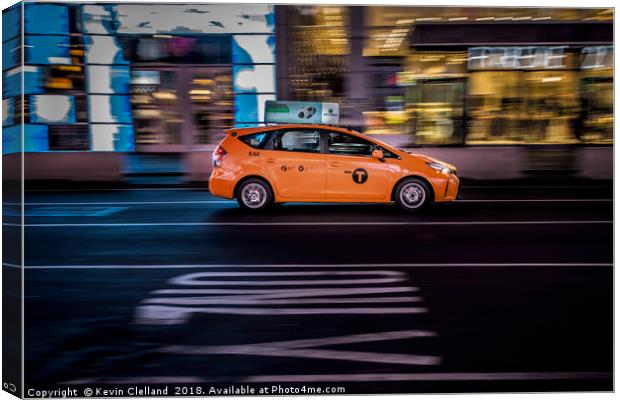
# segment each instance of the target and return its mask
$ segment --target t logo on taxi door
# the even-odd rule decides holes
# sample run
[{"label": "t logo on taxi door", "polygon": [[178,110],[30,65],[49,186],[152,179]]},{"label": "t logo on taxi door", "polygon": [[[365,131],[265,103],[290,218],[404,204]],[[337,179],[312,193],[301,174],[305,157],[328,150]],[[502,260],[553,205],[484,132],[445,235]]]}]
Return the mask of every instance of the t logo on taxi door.
[{"label": "t logo on taxi door", "polygon": [[355,183],[361,184],[365,183],[368,177],[368,175],[367,171],[361,168],[357,168],[359,169],[354,170],[352,176],[353,179]]}]

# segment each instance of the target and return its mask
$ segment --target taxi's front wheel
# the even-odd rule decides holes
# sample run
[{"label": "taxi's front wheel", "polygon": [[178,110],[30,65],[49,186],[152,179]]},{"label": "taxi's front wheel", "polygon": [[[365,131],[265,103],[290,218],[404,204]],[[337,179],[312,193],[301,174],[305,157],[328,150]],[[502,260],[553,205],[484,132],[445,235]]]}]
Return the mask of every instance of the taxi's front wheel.
[{"label": "taxi's front wheel", "polygon": [[432,194],[429,186],[424,180],[417,178],[409,178],[399,183],[394,193],[394,200],[401,208],[407,211],[418,211],[424,208],[432,199]]},{"label": "taxi's front wheel", "polygon": [[238,190],[237,200],[241,208],[254,211],[263,210],[270,206],[273,202],[273,194],[271,189],[267,183],[260,179],[252,178],[242,182]]}]

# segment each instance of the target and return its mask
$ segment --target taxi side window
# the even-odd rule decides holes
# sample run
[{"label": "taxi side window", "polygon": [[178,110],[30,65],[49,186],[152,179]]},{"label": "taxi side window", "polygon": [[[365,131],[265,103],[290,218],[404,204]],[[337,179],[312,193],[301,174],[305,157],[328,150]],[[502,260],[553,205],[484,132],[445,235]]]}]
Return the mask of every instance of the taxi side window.
[{"label": "taxi side window", "polygon": [[240,137],[239,139],[253,148],[260,149],[264,148],[267,142],[268,136],[269,135],[265,132],[258,133],[247,135]]},{"label": "taxi side window", "polygon": [[312,130],[289,130],[283,131],[275,132],[272,139],[272,149],[282,151],[304,152],[315,153],[320,153],[320,135],[318,131]]},{"label": "taxi side window", "polygon": [[375,145],[371,142],[365,140],[356,136],[346,134],[337,132],[328,132],[328,153],[338,155],[363,156],[371,156],[372,152],[375,148]]}]

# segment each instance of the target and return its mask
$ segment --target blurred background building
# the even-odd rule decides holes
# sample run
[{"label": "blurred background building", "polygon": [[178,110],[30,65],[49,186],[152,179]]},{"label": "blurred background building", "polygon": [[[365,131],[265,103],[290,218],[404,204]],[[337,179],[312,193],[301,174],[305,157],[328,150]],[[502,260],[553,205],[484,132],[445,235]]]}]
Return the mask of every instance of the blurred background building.
[{"label": "blurred background building", "polygon": [[341,104],[341,124],[378,137],[400,147],[423,147],[422,152],[451,160],[474,178],[511,178],[536,169],[567,170],[597,177],[611,176],[613,133],[613,9],[581,9],[358,6],[278,6],[254,4],[61,4],[22,3],[3,11],[3,152],[5,161],[21,151],[22,112],[26,175],[28,179],[111,180],[136,180],[165,175],[180,181],[205,181],[209,176],[212,145],[222,138],[222,130],[234,126],[253,126],[262,123],[264,102],[272,99],[322,101],[335,101]]}]

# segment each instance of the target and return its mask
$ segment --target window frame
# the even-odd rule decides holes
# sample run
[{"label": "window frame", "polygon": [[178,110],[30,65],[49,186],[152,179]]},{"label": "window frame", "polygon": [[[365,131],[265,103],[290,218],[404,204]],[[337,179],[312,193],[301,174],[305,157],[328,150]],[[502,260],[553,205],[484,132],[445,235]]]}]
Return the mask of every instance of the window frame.
[{"label": "window frame", "polygon": [[[245,135],[239,136],[238,139],[243,143],[249,147],[256,150],[267,150],[269,145],[270,145],[271,139],[271,132],[269,131],[259,131],[261,132],[257,132]],[[253,146],[247,142],[246,143],[246,138],[249,138],[254,137],[262,134],[266,135],[266,137],[263,142],[261,147],[257,147]]]},{"label": "window frame", "polygon": [[[400,156],[391,151],[386,149],[379,144],[369,139],[355,135],[344,132],[327,130],[323,130],[322,133],[322,140],[323,144],[324,154],[328,155],[348,157],[355,157],[372,158],[372,151],[377,150],[377,149],[382,150],[384,153],[389,155],[384,158],[393,159],[400,159]],[[328,135],[334,133],[354,137],[359,140],[368,142],[372,145],[373,149],[369,155],[355,154],[343,154],[331,153],[329,152]]]},{"label": "window frame", "polygon": [[[372,154],[368,155],[350,154],[337,154],[329,152],[328,139],[328,135],[332,133],[345,135],[354,137],[360,140],[368,142],[373,146],[373,150],[379,149],[388,155],[384,158],[400,160],[402,158],[396,153],[387,149],[374,141],[363,137],[344,132],[323,129],[301,128],[289,129],[275,129],[262,131],[240,136],[238,138],[242,143],[252,149],[292,153],[313,154],[329,155],[349,157],[355,157],[372,158]],[[311,152],[296,150],[289,150],[273,149],[273,140],[276,134],[293,130],[305,130],[319,132],[319,152]],[[252,146],[242,138],[262,134],[268,134],[263,147],[257,148]]]},{"label": "window frame", "polygon": [[[263,149],[273,151],[290,153],[313,154],[324,154],[323,135],[321,129],[303,128],[291,128],[287,129],[279,129],[273,130],[268,132],[269,136],[265,145]],[[313,131],[319,134],[319,138],[318,142],[320,151],[316,152],[297,150],[293,150],[277,149],[273,148],[273,141],[276,134],[282,133],[282,136],[288,132],[292,132],[293,131]]]}]

